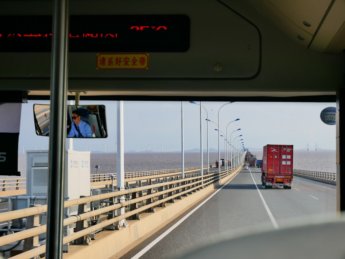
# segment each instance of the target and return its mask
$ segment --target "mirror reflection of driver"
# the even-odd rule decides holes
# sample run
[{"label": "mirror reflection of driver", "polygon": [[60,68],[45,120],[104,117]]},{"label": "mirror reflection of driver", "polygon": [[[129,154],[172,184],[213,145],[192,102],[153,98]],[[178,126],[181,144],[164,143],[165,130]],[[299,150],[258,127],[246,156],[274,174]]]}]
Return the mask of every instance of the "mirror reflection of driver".
[{"label": "mirror reflection of driver", "polygon": [[81,119],[80,115],[81,115],[79,110],[75,110],[73,111],[72,112],[72,125],[70,130],[68,133],[68,137],[81,138],[88,138],[92,137],[92,131],[90,125],[86,122],[82,120]]}]

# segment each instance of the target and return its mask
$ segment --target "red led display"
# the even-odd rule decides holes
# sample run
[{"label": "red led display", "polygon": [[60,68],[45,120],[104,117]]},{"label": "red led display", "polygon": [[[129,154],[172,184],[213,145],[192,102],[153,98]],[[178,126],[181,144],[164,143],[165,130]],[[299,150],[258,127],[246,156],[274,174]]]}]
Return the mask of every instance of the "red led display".
[{"label": "red led display", "polygon": [[[3,37],[3,39],[22,39],[26,38],[27,39],[41,39],[52,38],[53,34],[54,33],[8,33],[4,34],[0,34],[0,41]],[[85,32],[83,33],[69,33],[69,39],[117,39],[118,37],[118,33],[89,33]]]},{"label": "red led display", "polygon": [[[103,16],[97,15],[80,15],[70,17],[69,44],[69,51],[74,52],[183,52],[189,50],[190,22],[188,17],[184,15],[110,15]],[[52,28],[52,16],[0,16],[0,52],[48,52],[51,50]]]}]

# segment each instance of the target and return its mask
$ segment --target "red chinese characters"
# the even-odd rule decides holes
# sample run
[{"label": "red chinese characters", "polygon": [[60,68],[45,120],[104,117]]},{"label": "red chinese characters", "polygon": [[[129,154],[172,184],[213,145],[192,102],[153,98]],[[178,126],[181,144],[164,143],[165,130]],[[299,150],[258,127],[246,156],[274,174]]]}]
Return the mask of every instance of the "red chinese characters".
[{"label": "red chinese characters", "polygon": [[98,54],[97,57],[97,68],[100,69],[148,69],[148,54],[132,54],[121,53],[117,54]]},{"label": "red chinese characters", "polygon": [[[85,32],[87,33],[69,33],[69,39],[117,39],[119,38],[119,34],[115,32],[103,33],[89,33]],[[51,33],[9,33],[3,34],[5,33],[0,33],[0,38],[15,39],[24,38],[39,39],[52,38],[53,34]]]}]

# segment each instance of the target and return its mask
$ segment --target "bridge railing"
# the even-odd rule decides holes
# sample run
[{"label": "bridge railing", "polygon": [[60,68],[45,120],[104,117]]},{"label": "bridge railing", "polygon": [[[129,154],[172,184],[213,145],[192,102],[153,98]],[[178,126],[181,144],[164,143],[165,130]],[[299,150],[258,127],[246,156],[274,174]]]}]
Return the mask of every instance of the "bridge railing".
[{"label": "bridge railing", "polygon": [[1,177],[0,180],[0,197],[5,197],[17,195],[22,195],[26,193],[26,179],[22,177]]},{"label": "bridge railing", "polygon": [[[222,178],[231,173],[223,171],[220,175],[218,172],[211,172],[206,174],[202,177],[199,170],[191,170],[187,173],[185,178],[182,178],[181,173],[164,174],[132,178],[126,179],[128,189],[105,193],[73,200],[65,201],[64,208],[73,211],[77,211],[77,213],[69,215],[64,221],[64,226],[73,229],[72,233],[63,238],[63,244],[86,244],[99,232],[105,229],[116,229],[120,222],[126,219],[138,219],[143,212],[153,212],[155,207],[162,206],[177,199],[181,199],[185,196],[198,191],[211,184],[215,184]],[[24,247],[27,251],[12,258],[30,258],[38,256],[45,253],[45,245],[39,242],[40,235],[45,234],[47,226],[41,223],[42,216],[46,215],[47,209],[46,205],[2,213],[0,215],[0,222],[9,222],[20,219],[24,219],[31,223],[30,227],[15,233],[8,233],[7,235],[0,237],[0,246],[4,246],[25,240]],[[125,211],[123,215],[120,210]]]},{"label": "bridge railing", "polygon": [[[181,175],[181,171],[180,173],[179,170],[173,169],[175,170],[164,170],[162,171],[158,170],[154,170],[152,174],[149,174],[150,171],[136,172],[132,172],[126,173],[125,181],[126,187],[127,189],[128,187],[128,183],[135,181],[137,181],[139,185],[141,181],[144,180],[156,178],[158,176],[162,175],[172,177]],[[106,188],[107,187],[116,186],[117,184],[116,178],[116,174],[108,173],[109,174],[104,174],[96,175],[91,177],[91,188],[94,189]],[[194,174],[198,174],[201,170],[197,168],[192,167],[194,168],[189,168],[185,170],[185,174],[187,178]],[[158,173],[161,172],[160,174]]]},{"label": "bridge railing", "polygon": [[[0,197],[4,197],[22,195],[26,194],[26,177],[0,177]],[[156,175],[178,173],[181,169],[160,169],[162,170],[142,171],[126,172],[125,177],[127,179],[139,177]],[[90,178],[91,182],[93,188],[101,187],[111,183],[111,179],[116,179],[116,174],[110,173],[103,173],[101,174],[92,174]],[[197,169],[196,167],[186,168],[186,173]],[[100,182],[102,184],[96,184]],[[116,185],[116,180],[115,183]]]},{"label": "bridge railing", "polygon": [[326,172],[312,171],[306,170],[294,169],[294,175],[301,176],[299,177],[307,178],[313,180],[331,184],[335,185],[336,183],[336,173],[330,172]]},{"label": "bridge railing", "polygon": [[[141,171],[125,172],[125,178],[131,178],[147,176],[157,175],[175,173],[181,172],[181,168],[178,168],[174,169],[167,169],[151,170]],[[98,182],[109,181],[113,179],[116,179],[116,173],[98,173],[96,174],[91,174],[91,183],[96,182]],[[195,167],[192,167],[184,169],[187,171],[193,170],[197,170],[199,168]]]}]

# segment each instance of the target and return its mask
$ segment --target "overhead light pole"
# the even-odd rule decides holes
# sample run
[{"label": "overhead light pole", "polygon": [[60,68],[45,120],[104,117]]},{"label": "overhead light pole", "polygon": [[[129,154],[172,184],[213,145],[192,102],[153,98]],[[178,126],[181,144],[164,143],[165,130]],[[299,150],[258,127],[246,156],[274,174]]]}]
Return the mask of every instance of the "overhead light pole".
[{"label": "overhead light pole", "polygon": [[241,156],[239,156],[239,164],[241,162],[242,156],[244,153],[243,143],[242,143],[243,139],[242,137],[239,141],[241,141],[238,143],[241,144],[242,144],[242,145],[242,149],[240,145],[239,145],[239,149],[241,152]]},{"label": "overhead light pole", "polygon": [[[201,109],[205,109],[204,110],[206,114],[206,119],[205,119],[207,123],[206,122],[207,130],[206,128],[207,135],[206,133],[207,151],[207,172],[209,172],[209,125],[208,125],[211,120],[210,120],[208,115],[208,111],[205,107],[200,101],[200,103],[194,102],[196,101],[192,101],[189,103],[195,104],[200,106],[200,135],[201,133],[200,142],[202,147],[202,127],[201,123],[202,117]],[[203,158],[201,158],[201,159],[203,163]]]},{"label": "overhead light pole", "polygon": [[[229,127],[232,123],[240,120],[240,118],[236,118],[236,119],[229,122],[228,123],[226,127],[226,140],[229,141],[228,136],[228,129]],[[228,161],[229,160],[228,149],[226,144],[226,160]],[[227,161],[226,165],[226,170],[229,170],[228,163]],[[229,144],[230,146],[231,144],[231,140]],[[231,149],[231,146],[228,148]]]},{"label": "overhead light pole", "polygon": [[[221,136],[222,137],[224,136],[225,139],[225,134],[220,130],[217,128],[213,129],[218,132],[218,142]],[[221,168],[220,163],[220,150],[218,145],[218,173],[220,173],[220,166]]]},{"label": "overhead light pole", "polygon": [[184,150],[184,114],[183,107],[183,103],[181,100],[181,164],[182,178],[185,178],[185,164],[184,157],[185,159]]},{"label": "overhead light pole", "polygon": [[233,144],[232,135],[236,132],[241,130],[241,128],[239,128],[237,129],[232,131],[230,135],[230,157],[231,165],[230,169],[232,170],[234,168],[233,165],[233,152],[234,146],[232,146]]},{"label": "overhead light pole", "polygon": [[202,105],[200,100],[200,105],[199,109],[200,115],[200,159],[201,167],[200,165],[201,169],[201,185],[203,186],[204,173],[203,166],[203,144],[202,137],[203,133],[202,126]]},{"label": "overhead light pole", "polygon": [[[238,165],[239,161],[239,151],[237,149],[237,145],[235,149],[236,149],[236,156],[233,158],[232,159],[236,161],[236,166]],[[235,136],[233,139],[234,142],[237,138],[244,136],[242,134]],[[241,129],[237,129],[235,132],[239,130]],[[235,148],[235,145],[234,146]]]},{"label": "overhead light pole", "polygon": [[209,172],[210,165],[209,156],[210,158],[209,153],[209,122],[211,121],[208,117],[208,113],[207,115],[207,119],[206,117],[207,125],[206,123],[207,127],[207,130],[206,128],[207,134],[207,172]]},{"label": "overhead light pole", "polygon": [[[225,103],[219,107],[218,112],[218,124],[217,128],[220,129],[220,112],[222,109],[223,108],[227,105],[231,104],[231,102],[226,102],[228,103]],[[218,164],[220,161],[220,133],[218,130]],[[220,166],[218,166],[218,172],[220,175]]]}]

